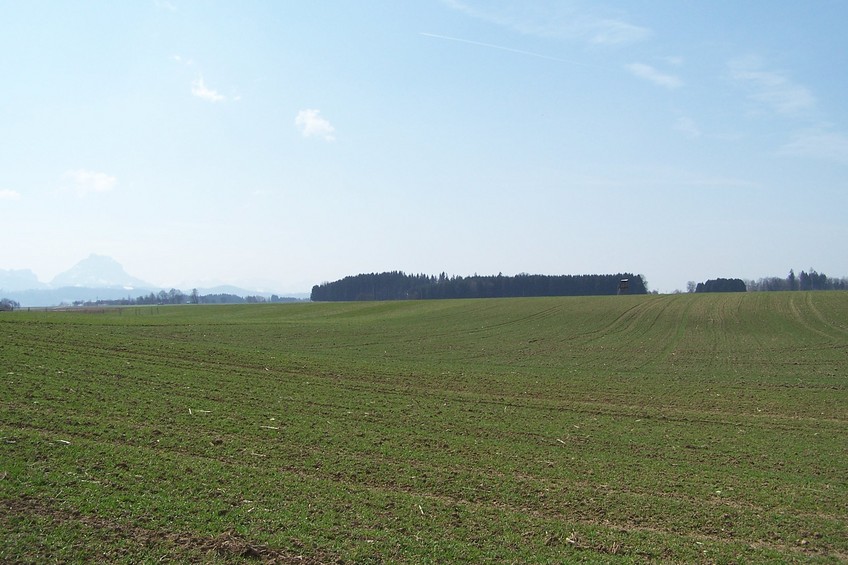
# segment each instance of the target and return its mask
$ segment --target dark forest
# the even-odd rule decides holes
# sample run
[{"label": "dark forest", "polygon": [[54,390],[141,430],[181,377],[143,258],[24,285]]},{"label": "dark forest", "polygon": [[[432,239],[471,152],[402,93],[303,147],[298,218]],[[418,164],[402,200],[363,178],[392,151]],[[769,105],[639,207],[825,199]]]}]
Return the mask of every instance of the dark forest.
[{"label": "dark forest", "polygon": [[[521,274],[514,276],[447,276],[444,272],[438,276],[420,274],[415,275],[395,271],[349,276],[337,281],[313,286],[310,300],[317,301],[409,300],[414,299],[484,298],[507,297],[615,295],[624,292],[631,294],[646,294],[647,289],[641,276],[628,273],[601,275],[561,275],[557,276]],[[619,289],[623,280],[627,280],[625,290]]]}]

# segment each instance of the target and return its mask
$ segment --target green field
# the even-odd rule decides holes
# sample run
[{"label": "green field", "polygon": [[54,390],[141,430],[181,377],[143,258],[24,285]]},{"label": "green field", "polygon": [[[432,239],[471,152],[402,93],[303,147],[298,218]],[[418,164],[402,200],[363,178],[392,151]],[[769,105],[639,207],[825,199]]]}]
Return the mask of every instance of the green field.
[{"label": "green field", "polygon": [[157,561],[390,562],[848,562],[848,292],[795,292],[274,305],[147,307],[80,311],[0,313],[0,562],[153,562]]}]

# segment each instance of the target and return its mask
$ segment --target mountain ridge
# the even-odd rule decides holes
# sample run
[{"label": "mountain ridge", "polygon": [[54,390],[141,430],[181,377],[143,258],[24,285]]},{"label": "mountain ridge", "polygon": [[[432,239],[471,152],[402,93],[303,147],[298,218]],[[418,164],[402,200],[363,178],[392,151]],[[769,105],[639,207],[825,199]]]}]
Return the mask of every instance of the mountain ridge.
[{"label": "mountain ridge", "polygon": [[54,288],[71,287],[106,288],[123,288],[128,290],[136,288],[153,288],[157,286],[127,273],[119,262],[108,256],[95,254],[91,254],[86,258],[80,261],[68,270],[56,275],[49,285]]},{"label": "mountain ridge", "polygon": [[[31,269],[0,269],[0,297],[14,300],[24,307],[46,307],[72,303],[76,301],[116,300],[124,298],[136,298],[169,289],[143,280],[128,273],[118,261],[108,256],[95,254],[91,254],[69,269],[57,275],[48,283],[40,281]],[[268,298],[277,293],[255,291],[232,285],[221,284],[207,288],[196,287],[199,294],[230,294],[243,297],[248,296],[261,296]],[[308,297],[308,293],[290,293],[285,296]],[[193,288],[178,289],[189,293]]]}]

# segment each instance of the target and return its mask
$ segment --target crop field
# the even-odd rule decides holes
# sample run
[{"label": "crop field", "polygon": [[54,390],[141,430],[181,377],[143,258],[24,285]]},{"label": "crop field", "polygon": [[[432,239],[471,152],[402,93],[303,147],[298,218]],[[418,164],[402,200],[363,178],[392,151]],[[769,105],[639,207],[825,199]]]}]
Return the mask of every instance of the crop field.
[{"label": "crop field", "polygon": [[0,313],[0,562],[256,562],[309,563],[812,562],[848,562],[848,292],[794,292],[224,306],[186,306]]}]

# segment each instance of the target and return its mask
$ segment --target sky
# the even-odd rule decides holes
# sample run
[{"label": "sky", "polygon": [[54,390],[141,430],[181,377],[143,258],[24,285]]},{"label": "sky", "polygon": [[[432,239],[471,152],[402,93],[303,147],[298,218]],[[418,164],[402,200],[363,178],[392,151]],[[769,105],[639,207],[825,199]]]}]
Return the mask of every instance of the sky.
[{"label": "sky", "polygon": [[311,2],[150,0],[0,1],[0,269],[31,269],[45,283],[92,253],[114,257],[130,274],[165,288],[233,284],[259,290],[294,293],[353,274],[389,271],[448,275],[637,273],[645,276],[650,289],[667,293],[715,277],[754,279],[813,268],[832,277],[848,276],[848,3],[841,0],[656,1],[332,0]]}]

